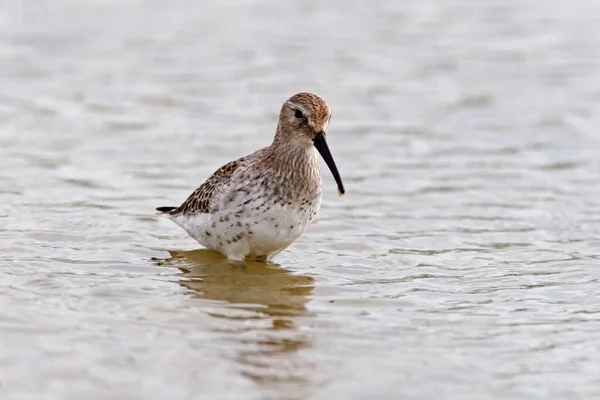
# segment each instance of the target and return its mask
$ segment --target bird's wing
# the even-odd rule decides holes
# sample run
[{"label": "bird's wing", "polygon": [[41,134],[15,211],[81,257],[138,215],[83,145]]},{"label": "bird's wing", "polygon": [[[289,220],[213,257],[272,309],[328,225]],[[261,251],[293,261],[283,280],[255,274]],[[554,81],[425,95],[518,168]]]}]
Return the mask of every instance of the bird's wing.
[{"label": "bird's wing", "polygon": [[197,214],[210,212],[216,195],[224,191],[231,181],[233,174],[245,161],[247,157],[244,157],[228,163],[216,171],[199,187],[177,208],[167,213],[172,216],[184,214]]}]

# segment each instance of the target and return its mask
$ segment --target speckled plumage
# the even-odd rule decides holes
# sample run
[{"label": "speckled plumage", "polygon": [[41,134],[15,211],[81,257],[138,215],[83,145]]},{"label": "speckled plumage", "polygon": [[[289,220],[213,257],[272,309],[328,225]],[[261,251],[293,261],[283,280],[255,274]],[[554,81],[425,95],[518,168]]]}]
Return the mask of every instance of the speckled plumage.
[{"label": "speckled plumage", "polygon": [[193,238],[208,248],[216,250],[235,260],[250,259],[268,259],[287,247],[299,237],[318,212],[321,201],[321,179],[319,153],[324,157],[336,180],[340,194],[344,193],[343,185],[326,144],[324,137],[330,118],[329,106],[318,96],[308,93],[299,93],[286,101],[282,107],[274,140],[271,145],[225,165],[215,172],[178,207],[161,207],[157,209],[184,228]]}]

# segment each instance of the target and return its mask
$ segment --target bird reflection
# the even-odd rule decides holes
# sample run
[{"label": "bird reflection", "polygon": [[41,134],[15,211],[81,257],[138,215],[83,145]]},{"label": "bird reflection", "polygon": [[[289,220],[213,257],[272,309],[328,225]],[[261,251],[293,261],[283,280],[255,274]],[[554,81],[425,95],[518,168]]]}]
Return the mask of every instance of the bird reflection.
[{"label": "bird reflection", "polygon": [[209,308],[208,314],[220,320],[218,331],[224,335],[224,340],[231,341],[232,335],[236,350],[234,358],[241,366],[241,373],[262,385],[286,387],[290,384],[303,386],[311,369],[302,361],[297,353],[303,348],[311,346],[311,338],[306,334],[297,330],[297,319],[311,315],[306,306],[314,288],[314,278],[297,274],[274,263],[248,262],[231,262],[218,253],[207,249],[190,251],[169,251],[171,257],[158,261],[161,265],[176,267],[184,273],[179,284],[190,290],[191,295],[197,298],[226,302],[220,306]]}]

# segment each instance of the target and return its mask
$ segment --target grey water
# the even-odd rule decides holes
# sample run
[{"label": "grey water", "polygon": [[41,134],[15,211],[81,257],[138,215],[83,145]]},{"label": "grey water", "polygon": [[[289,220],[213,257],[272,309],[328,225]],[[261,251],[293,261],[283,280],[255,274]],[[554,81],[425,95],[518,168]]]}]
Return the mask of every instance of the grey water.
[{"label": "grey water", "polygon": [[[600,2],[551,0],[297,1],[6,0],[0,8],[0,399],[592,399],[600,397]],[[338,198],[332,176],[324,169],[325,196],[319,218],[298,241],[268,264],[233,265],[202,249],[176,225],[155,215],[153,207],[179,204],[219,166],[271,143],[282,101],[298,91],[312,91],[327,100],[334,112],[327,138],[346,186],[346,195]]]}]

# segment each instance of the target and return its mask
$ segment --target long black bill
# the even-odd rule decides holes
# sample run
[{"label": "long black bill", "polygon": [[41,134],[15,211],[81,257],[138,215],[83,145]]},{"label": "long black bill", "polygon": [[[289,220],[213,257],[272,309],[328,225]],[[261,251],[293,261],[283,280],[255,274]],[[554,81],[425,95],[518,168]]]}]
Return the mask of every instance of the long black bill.
[{"label": "long black bill", "polygon": [[313,141],[314,145],[321,155],[329,168],[337,184],[338,192],[340,196],[344,195],[345,191],[341,178],[333,158],[326,142],[324,132],[319,132],[316,136]]}]

